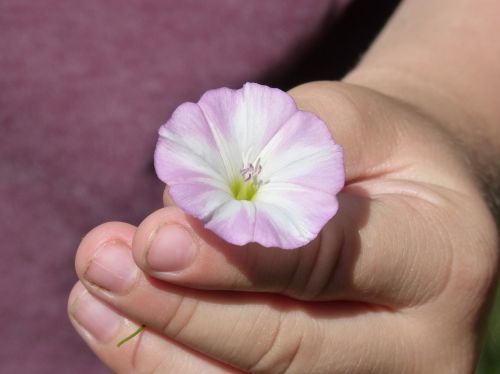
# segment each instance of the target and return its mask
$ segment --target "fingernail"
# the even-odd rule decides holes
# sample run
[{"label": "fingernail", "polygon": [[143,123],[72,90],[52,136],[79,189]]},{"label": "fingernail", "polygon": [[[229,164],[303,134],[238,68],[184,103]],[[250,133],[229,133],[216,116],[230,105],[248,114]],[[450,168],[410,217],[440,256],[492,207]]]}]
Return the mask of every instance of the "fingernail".
[{"label": "fingernail", "polygon": [[77,322],[92,336],[97,340],[104,343],[108,341],[115,336],[120,326],[122,319],[122,317],[109,307],[95,298],[86,291],[84,291],[76,300],[73,305],[72,311],[72,315]]},{"label": "fingernail", "polygon": [[186,229],[181,226],[176,224],[162,226],[155,235],[152,241],[151,246],[147,254],[147,261],[152,270],[163,272],[173,272],[182,270],[192,263],[196,253],[196,246],[191,235]]},{"label": "fingernail", "polygon": [[131,250],[125,244],[117,242],[110,242],[103,245],[96,253],[92,259],[84,275],[88,281],[112,292],[123,293],[132,287],[137,277],[138,269],[132,257]]}]

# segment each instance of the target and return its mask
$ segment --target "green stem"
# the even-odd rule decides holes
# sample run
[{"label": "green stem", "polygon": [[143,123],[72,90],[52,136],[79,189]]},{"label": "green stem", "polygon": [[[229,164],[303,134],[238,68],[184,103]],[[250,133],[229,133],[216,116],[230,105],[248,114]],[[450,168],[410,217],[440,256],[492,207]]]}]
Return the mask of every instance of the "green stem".
[{"label": "green stem", "polygon": [[139,334],[144,330],[145,326],[146,325],[141,325],[137,330],[130,335],[123,339],[117,343],[117,347],[119,347],[121,346]]}]

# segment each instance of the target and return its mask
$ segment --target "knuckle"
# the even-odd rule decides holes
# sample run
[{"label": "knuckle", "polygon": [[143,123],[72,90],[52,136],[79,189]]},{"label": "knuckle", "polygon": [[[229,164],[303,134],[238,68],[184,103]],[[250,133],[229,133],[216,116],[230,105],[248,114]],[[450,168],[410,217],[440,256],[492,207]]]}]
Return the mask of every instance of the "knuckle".
[{"label": "knuckle", "polygon": [[174,339],[180,336],[184,330],[188,328],[191,324],[198,307],[198,301],[195,299],[179,296],[176,306],[170,310],[170,311],[163,319],[160,330],[166,335]]},{"label": "knuckle", "polygon": [[318,81],[304,84],[293,89],[289,92],[296,101],[299,108],[312,111],[324,119],[335,118],[339,116],[350,119],[350,122],[362,123],[366,122],[365,117],[367,115],[366,111],[361,110],[359,106],[363,104],[362,96],[353,87],[343,83]]},{"label": "knuckle", "polygon": [[[404,150],[400,143],[409,141],[407,121],[403,115],[404,111],[400,104],[381,94],[367,88],[339,82],[313,82],[291,89],[290,94],[295,100],[300,109],[312,112],[325,121],[336,141],[344,146],[346,150],[346,169],[359,170],[367,169],[369,165],[381,165],[391,154]],[[366,163],[365,168],[362,163]]]},{"label": "knuckle", "polygon": [[470,250],[476,253],[470,253],[462,258],[457,264],[455,270],[457,274],[458,286],[464,292],[468,292],[476,294],[478,296],[483,296],[488,293],[492,286],[496,277],[497,268],[496,263],[497,263],[496,256],[489,245],[483,246],[479,241],[478,245],[471,245]]},{"label": "knuckle", "polygon": [[484,301],[492,290],[496,280],[498,268],[498,255],[499,241],[498,232],[493,218],[487,208],[479,209],[480,205],[475,205],[475,209],[471,209],[469,218],[465,220],[466,227],[462,225],[455,242],[456,246],[453,270],[454,276],[454,289],[463,294],[468,295],[473,299],[479,301]]},{"label": "knuckle", "polygon": [[249,367],[244,370],[254,373],[287,373],[291,371],[295,363],[303,342],[303,331],[298,320],[288,315],[286,317],[282,316],[277,324],[270,337],[270,342],[267,349],[258,357],[253,362]]}]

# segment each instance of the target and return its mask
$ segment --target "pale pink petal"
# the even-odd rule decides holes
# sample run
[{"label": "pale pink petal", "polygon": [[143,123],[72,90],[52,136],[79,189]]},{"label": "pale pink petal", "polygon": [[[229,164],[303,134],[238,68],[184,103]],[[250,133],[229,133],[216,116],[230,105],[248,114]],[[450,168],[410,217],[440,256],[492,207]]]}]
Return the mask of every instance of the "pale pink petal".
[{"label": "pale pink petal", "polygon": [[192,216],[204,221],[210,220],[215,210],[229,201],[233,201],[233,197],[230,191],[211,185],[208,180],[206,183],[182,183],[171,185],[169,187],[169,193],[175,203],[184,211]]},{"label": "pale pink petal", "polygon": [[335,195],[343,188],[345,178],[342,147],[335,143],[325,123],[312,113],[301,111],[297,111],[280,129],[264,148],[259,156],[263,168],[261,177],[264,182],[272,183],[279,182],[293,183]]},{"label": "pale pink petal", "polygon": [[155,152],[155,169],[160,179],[170,185],[185,182],[193,182],[193,179],[200,178],[218,179],[222,182],[228,180],[219,150],[212,135],[211,131],[199,106],[193,103],[185,103],[177,108],[168,122],[160,128],[159,133],[160,137]]},{"label": "pale pink petal", "polygon": [[233,147],[228,153],[238,153],[242,163],[240,169],[250,163],[255,162],[260,151],[280,128],[297,110],[295,103],[291,97],[283,91],[254,83],[246,83],[241,90],[233,90],[226,88],[209,91],[203,95],[199,102],[208,122],[219,128],[227,143]]},{"label": "pale pink petal", "polygon": [[159,178],[169,186],[169,192],[173,199],[179,207],[197,218],[204,219],[211,214],[214,210],[232,197],[228,184],[229,179],[218,148],[210,129],[202,112],[198,105],[193,103],[186,103],[178,107],[168,122],[160,128],[160,135],[155,152],[155,168]]},{"label": "pale pink petal", "polygon": [[244,119],[240,108],[244,108],[243,97],[242,90],[232,90],[228,88],[221,88],[208,91],[198,101],[199,106],[202,111],[216,144],[225,168],[231,180],[238,176],[243,164],[240,148],[232,127],[238,127],[245,126]]},{"label": "pale pink petal", "polygon": [[293,249],[307,244],[317,236],[321,229],[335,214],[338,208],[338,200],[334,195],[291,184],[278,184],[274,186],[270,185],[259,190],[256,202],[256,217],[253,241],[267,247],[278,247],[284,249]]},{"label": "pale pink petal", "polygon": [[213,231],[228,242],[237,245],[243,245],[253,241],[253,236],[255,221],[256,207],[254,203],[244,200],[231,200],[222,205],[216,210],[214,212],[212,217],[205,225],[205,227]]}]

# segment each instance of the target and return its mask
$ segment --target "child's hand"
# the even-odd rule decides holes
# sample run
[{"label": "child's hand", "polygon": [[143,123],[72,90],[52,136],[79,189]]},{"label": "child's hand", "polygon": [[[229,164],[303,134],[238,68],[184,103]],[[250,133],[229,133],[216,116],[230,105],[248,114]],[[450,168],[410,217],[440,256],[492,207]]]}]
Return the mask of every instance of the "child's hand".
[{"label": "child's hand", "polygon": [[[477,343],[485,305],[496,271],[496,232],[494,223],[463,157],[437,124],[420,114],[419,110],[373,90],[342,83],[313,83],[291,90],[300,108],[314,112],[328,123],[335,138],[345,149],[347,184],[341,195],[339,212],[316,239],[305,248],[289,251],[248,246],[236,247],[223,242],[170,204],[166,193],[166,207],[152,214],[137,228],[124,223],[107,223],[94,229],[84,238],[77,252],[76,267],[80,279],[69,298],[69,311],[76,329],[95,352],[112,369],[117,372],[200,373],[242,371],[275,373],[388,372],[471,372],[477,357]],[[148,326],[143,334],[118,349],[115,344],[141,324]]]}]

